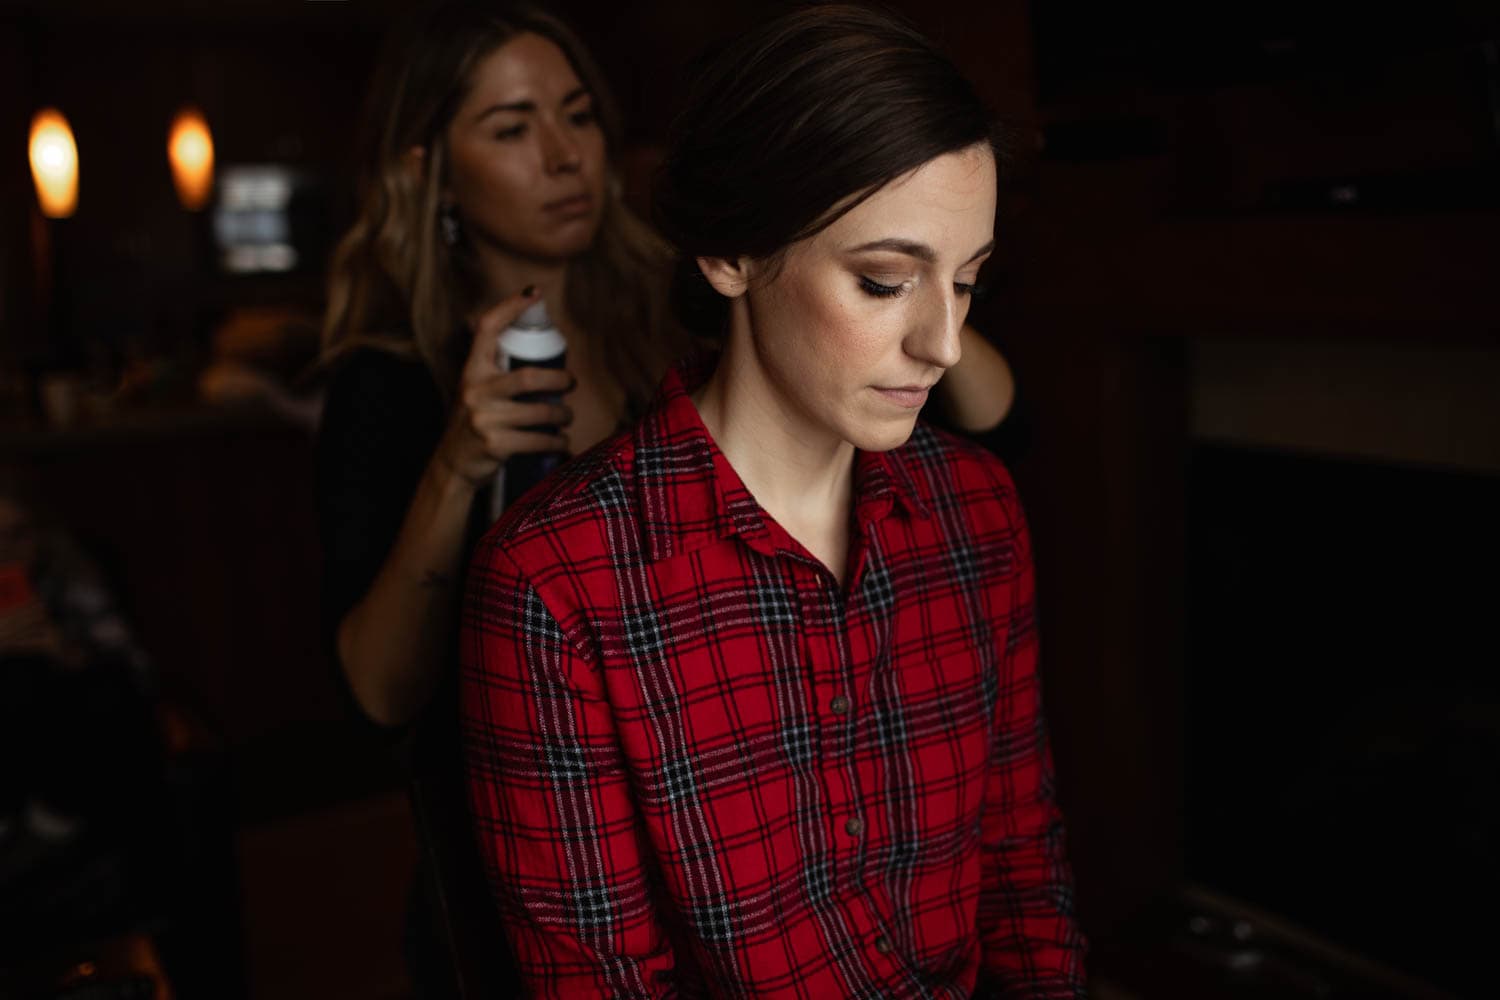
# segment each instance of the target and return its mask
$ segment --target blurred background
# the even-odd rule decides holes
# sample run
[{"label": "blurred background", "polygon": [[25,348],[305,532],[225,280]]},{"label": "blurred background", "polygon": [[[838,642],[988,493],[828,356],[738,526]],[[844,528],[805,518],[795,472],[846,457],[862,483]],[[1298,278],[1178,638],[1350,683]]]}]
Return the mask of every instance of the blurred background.
[{"label": "blurred background", "polygon": [[[1101,0],[905,0],[895,4],[952,53],[1015,131],[987,297],[971,318],[1012,361],[1017,407],[988,442],[1015,470],[1036,535],[1049,718],[1098,997],[1493,997],[1500,866],[1500,5],[1488,0],[1105,2]],[[78,709],[71,730],[36,733],[20,656],[0,667],[8,774],[59,761],[108,785],[98,822],[13,796],[0,820],[0,996],[45,996],[406,997],[400,921],[416,850],[400,778],[340,703],[320,634],[311,444],[319,410],[314,361],[328,252],[353,215],[354,140],[362,97],[395,2],[49,0],[0,3],[0,535],[9,565],[44,550],[59,582],[124,686],[56,695]],[[596,55],[626,114],[626,189],[640,210],[686,62],[705,45],[765,15],[760,3],[553,3]],[[0,604],[27,606],[26,582],[0,571]],[[54,143],[39,170],[27,154],[40,137]]]}]

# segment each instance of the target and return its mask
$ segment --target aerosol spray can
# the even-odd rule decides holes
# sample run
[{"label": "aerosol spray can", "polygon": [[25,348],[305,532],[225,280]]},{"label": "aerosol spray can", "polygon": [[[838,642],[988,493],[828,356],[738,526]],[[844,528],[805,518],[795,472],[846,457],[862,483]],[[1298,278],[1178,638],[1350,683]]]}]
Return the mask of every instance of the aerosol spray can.
[{"label": "aerosol spray can", "polygon": [[[526,309],[501,335],[498,342],[498,365],[505,371],[531,366],[564,369],[566,360],[566,340],[553,324],[543,301],[538,301]],[[565,452],[523,453],[512,456],[497,472],[492,494],[491,515],[496,517],[567,458]],[[521,402],[560,402],[561,396],[550,393],[527,393],[514,397]],[[526,429],[555,434],[559,428],[548,425],[538,425]]]}]

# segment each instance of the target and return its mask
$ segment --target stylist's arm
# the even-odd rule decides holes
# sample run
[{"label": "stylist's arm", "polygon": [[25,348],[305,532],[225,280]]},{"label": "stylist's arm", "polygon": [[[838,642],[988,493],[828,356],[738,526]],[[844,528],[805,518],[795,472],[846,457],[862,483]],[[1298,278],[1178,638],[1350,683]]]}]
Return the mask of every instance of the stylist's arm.
[{"label": "stylist's arm", "polygon": [[408,723],[426,703],[441,674],[456,633],[456,604],[469,516],[475,494],[510,456],[521,453],[568,450],[566,434],[537,433],[523,428],[538,425],[565,426],[571,422],[571,411],[556,403],[517,401],[516,396],[537,391],[561,395],[571,386],[571,376],[563,370],[534,368],[503,372],[497,364],[497,338],[536,297],[522,293],[503,300],[474,322],[475,334],[442,437],[419,482],[394,543],[368,591],[339,622],[336,636],[339,659],[358,704],[373,721],[390,726]]}]

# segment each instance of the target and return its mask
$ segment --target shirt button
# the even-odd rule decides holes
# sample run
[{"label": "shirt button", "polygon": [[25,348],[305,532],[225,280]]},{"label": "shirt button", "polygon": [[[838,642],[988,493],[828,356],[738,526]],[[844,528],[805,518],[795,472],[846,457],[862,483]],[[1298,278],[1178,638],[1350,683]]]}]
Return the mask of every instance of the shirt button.
[{"label": "shirt button", "polygon": [[845,825],[846,832],[852,836],[858,836],[864,831],[864,823],[861,818],[856,816],[848,819]]},{"label": "shirt button", "polygon": [[893,950],[893,946],[890,940],[886,936],[882,935],[876,938],[874,946],[877,952],[883,955],[889,955]]},{"label": "shirt button", "polygon": [[842,715],[848,712],[850,705],[849,699],[843,695],[837,695],[831,699],[829,706],[832,712],[838,715]]}]

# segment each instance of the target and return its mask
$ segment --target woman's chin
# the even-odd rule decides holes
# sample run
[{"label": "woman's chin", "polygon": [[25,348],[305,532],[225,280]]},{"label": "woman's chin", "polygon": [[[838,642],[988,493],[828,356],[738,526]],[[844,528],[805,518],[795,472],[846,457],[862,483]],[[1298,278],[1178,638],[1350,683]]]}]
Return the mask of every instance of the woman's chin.
[{"label": "woman's chin", "polygon": [[885,452],[899,448],[909,440],[914,430],[916,421],[915,416],[909,419],[885,421],[882,426],[868,426],[860,429],[859,433],[848,440],[859,450],[871,452]]},{"label": "woman's chin", "polygon": [[547,233],[527,234],[527,239],[496,239],[492,242],[498,250],[507,255],[538,261],[550,261],[565,262],[588,251],[594,243],[599,228],[596,221],[591,224],[572,224],[556,227]]},{"label": "woman's chin", "polygon": [[586,252],[594,243],[600,227],[600,217],[596,214],[558,222],[539,240],[554,258],[570,258]]}]

